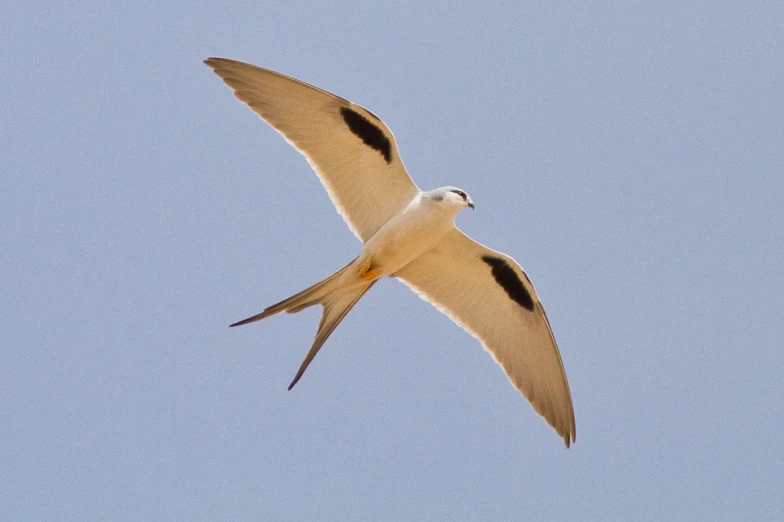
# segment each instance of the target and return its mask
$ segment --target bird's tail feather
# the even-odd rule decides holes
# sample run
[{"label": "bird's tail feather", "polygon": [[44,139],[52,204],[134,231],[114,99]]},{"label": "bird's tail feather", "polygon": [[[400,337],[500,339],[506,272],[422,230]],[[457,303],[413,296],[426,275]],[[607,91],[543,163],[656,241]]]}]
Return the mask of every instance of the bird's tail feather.
[{"label": "bird's tail feather", "polygon": [[290,391],[300,379],[309,365],[324,343],[331,334],[348,313],[367,291],[376,283],[373,281],[352,289],[347,292],[335,293],[331,294],[322,302],[323,310],[322,317],[313,344],[288,388]]},{"label": "bird's tail feather", "polygon": [[344,272],[352,266],[353,261],[320,282],[286,299],[267,308],[258,314],[230,325],[234,327],[243,325],[263,319],[281,312],[295,313],[314,305],[321,304],[323,308],[322,315],[313,344],[290,385],[289,390],[298,382],[313,359],[326,340],[364,294],[374,285],[375,281],[365,282],[347,289],[341,287],[340,279]]},{"label": "bird's tail feather", "polygon": [[268,307],[258,314],[234,323],[229,326],[231,327],[240,326],[263,319],[281,312],[296,313],[304,309],[319,303],[334,291],[340,278],[344,271],[350,267],[354,260],[342,268],[325,279],[298,293],[286,299]]}]

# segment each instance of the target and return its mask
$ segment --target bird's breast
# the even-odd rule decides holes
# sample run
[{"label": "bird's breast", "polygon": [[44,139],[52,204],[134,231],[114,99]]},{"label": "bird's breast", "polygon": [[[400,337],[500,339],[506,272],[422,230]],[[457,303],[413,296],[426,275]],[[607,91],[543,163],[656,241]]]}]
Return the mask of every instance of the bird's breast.
[{"label": "bird's breast", "polygon": [[384,276],[391,275],[434,247],[454,224],[454,217],[438,212],[428,211],[429,209],[419,207],[409,209],[394,217],[379,230],[364,246],[360,258],[372,257],[372,263],[381,269]]}]

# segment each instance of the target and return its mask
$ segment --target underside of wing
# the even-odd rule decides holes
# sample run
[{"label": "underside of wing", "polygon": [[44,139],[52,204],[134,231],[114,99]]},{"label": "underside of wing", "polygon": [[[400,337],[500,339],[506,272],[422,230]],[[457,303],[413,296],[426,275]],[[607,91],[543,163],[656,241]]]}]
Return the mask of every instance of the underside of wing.
[{"label": "underside of wing", "polygon": [[365,241],[414,198],[419,191],[407,173],[398,152],[393,134],[385,124],[369,111],[349,101],[290,77],[246,63],[220,58],[210,58],[205,61],[226,84],[234,90],[235,96],[280,133],[299,151],[305,156],[318,175],[339,212],[355,235]]},{"label": "underside of wing", "polygon": [[454,229],[438,246],[394,275],[478,339],[500,365],[513,385],[521,392],[534,408],[563,439],[567,447],[576,439],[575,419],[570,391],[559,351],[540,300],[524,271],[511,257],[487,248]]}]

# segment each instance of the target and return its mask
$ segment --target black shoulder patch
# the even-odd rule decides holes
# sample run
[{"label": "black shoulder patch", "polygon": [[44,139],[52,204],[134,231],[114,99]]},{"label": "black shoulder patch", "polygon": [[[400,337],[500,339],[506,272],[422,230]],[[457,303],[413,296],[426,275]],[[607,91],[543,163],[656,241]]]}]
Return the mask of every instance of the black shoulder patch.
[{"label": "black shoulder patch", "polygon": [[365,144],[381,153],[387,163],[391,163],[391,144],[388,138],[384,134],[382,130],[359,113],[347,107],[340,108],[340,111],[342,116],[352,133],[361,139]]},{"label": "black shoulder patch", "polygon": [[530,311],[534,311],[534,303],[532,297],[523,284],[514,270],[504,259],[497,257],[486,255],[481,257],[485,263],[491,267],[491,273],[497,283],[503,288],[510,298],[524,308]]}]

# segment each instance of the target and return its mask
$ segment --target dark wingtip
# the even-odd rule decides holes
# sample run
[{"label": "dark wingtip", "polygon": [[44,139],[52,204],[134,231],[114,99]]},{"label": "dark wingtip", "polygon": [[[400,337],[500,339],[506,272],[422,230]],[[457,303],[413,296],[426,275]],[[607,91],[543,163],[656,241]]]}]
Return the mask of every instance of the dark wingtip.
[{"label": "dark wingtip", "polygon": [[566,448],[568,449],[572,443],[576,442],[576,433],[577,432],[574,431],[570,432],[572,433],[568,432],[563,436],[563,439],[565,443]]},{"label": "dark wingtip", "polygon": [[217,70],[220,66],[222,62],[229,62],[234,61],[225,58],[215,57],[209,57],[205,59],[202,62],[214,70]]}]

